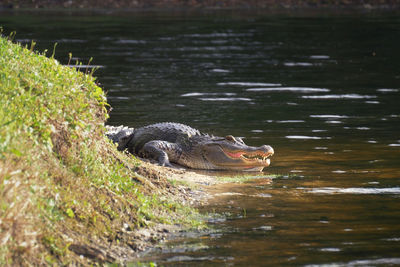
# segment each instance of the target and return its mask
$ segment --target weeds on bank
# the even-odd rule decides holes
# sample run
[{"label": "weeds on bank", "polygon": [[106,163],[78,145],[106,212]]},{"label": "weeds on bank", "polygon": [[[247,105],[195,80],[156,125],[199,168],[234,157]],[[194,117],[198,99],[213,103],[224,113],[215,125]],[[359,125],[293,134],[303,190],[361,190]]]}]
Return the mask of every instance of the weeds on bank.
[{"label": "weeds on bank", "polygon": [[118,152],[114,146],[104,137],[104,123],[107,118],[107,104],[105,95],[100,87],[96,85],[94,77],[61,65],[54,58],[54,53],[49,59],[45,53],[33,52],[34,43],[28,48],[13,43],[7,38],[0,36],[0,265],[85,264],[95,261],[107,261],[115,258],[100,254],[99,258],[81,257],[69,249],[74,245],[99,249],[99,244],[111,247],[116,244],[134,242],[126,235],[122,234],[121,229],[127,225],[132,229],[157,222],[199,225],[197,213],[184,205],[166,199],[162,199],[143,184],[133,171],[138,163],[133,158]]}]

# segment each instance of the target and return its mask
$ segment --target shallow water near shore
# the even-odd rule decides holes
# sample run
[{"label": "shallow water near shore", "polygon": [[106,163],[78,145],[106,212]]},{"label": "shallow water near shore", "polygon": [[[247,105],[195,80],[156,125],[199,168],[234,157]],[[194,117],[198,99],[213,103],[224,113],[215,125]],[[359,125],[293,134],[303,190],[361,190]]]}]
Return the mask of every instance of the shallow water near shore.
[{"label": "shallow water near shore", "polygon": [[[167,13],[96,15],[70,15],[1,14],[0,21],[5,33],[16,30],[16,40],[27,44],[33,38],[37,43],[36,48],[52,51],[54,42],[58,43],[56,56],[63,64],[67,64],[69,51],[77,59],[87,65],[90,57],[95,58],[89,66],[97,66],[96,76],[108,93],[108,100],[113,108],[109,122],[112,126],[122,124],[135,127],[162,121],[182,122],[211,134],[242,136],[248,145],[270,144],[276,150],[270,165],[263,173],[254,173],[255,178],[244,183],[231,183],[213,186],[207,190],[211,196],[208,204],[199,208],[205,212],[215,212],[225,215],[209,222],[215,230],[207,234],[179,237],[169,241],[143,258],[161,265],[240,265],[261,266],[265,265],[352,266],[400,265],[400,109],[398,104],[400,100],[400,17],[395,14],[312,15],[300,13],[282,14],[244,14],[228,12],[205,14]],[[217,179],[238,174],[211,172]],[[92,67],[80,66],[90,71]]]}]

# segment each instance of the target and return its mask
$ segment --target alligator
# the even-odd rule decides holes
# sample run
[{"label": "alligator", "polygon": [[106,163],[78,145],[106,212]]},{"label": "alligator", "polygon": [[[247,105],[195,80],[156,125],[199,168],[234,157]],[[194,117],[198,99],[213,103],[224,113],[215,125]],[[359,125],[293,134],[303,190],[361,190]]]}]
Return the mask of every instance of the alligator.
[{"label": "alligator", "polygon": [[220,137],[202,133],[198,130],[180,123],[165,122],[150,125],[135,129],[124,126],[115,127],[113,126],[106,126],[107,130],[106,136],[119,146],[116,147],[121,151],[125,150],[140,157],[157,160],[161,166],[174,167],[170,162],[189,168],[211,170],[226,170],[261,171],[270,165],[270,158],[274,153],[272,146],[264,145],[257,147],[247,146],[240,137],[235,137],[231,135]]}]

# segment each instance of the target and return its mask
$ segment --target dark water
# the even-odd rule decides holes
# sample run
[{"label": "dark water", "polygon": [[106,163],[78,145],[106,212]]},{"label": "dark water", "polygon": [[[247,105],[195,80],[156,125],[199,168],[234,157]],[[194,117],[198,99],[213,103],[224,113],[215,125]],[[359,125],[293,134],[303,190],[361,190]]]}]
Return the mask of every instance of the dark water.
[{"label": "dark water", "polygon": [[400,17],[394,13],[341,15],[334,14],[314,15],[301,13],[283,14],[245,14],[224,12],[204,14],[188,13],[169,14],[165,13],[96,15],[24,14],[0,14],[0,21],[5,33],[16,30],[18,40],[24,43],[36,40],[38,48],[52,50],[54,42],[58,43],[56,57],[63,63],[68,62],[68,52],[86,64],[90,57],[95,58],[91,64],[99,66],[96,75],[108,94],[108,99],[113,108],[109,124],[137,126],[162,121],[182,122],[212,134],[245,136],[247,143],[253,145],[270,144],[276,150],[271,165],[262,175],[280,174],[277,179],[259,178],[245,184],[229,184],[209,189],[213,197],[209,205],[199,208],[206,212],[217,212],[226,215],[227,219],[210,222],[217,230],[210,234],[181,238],[168,242],[163,250],[146,258],[163,265],[302,265],[353,266],[400,265]]}]

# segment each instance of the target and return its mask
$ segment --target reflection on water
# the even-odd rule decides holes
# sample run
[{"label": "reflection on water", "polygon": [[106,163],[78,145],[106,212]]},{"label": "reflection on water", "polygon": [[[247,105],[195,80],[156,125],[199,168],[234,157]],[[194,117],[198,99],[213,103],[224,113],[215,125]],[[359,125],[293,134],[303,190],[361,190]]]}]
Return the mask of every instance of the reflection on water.
[{"label": "reflection on water", "polygon": [[[400,82],[400,29],[400,17],[392,14],[356,14],[352,16],[326,15],[322,16],[218,13],[206,14],[177,14],[156,13],[146,14],[98,16],[48,15],[1,15],[0,22],[6,33],[16,29],[19,42],[28,43],[35,39],[39,48],[52,50],[54,42],[58,42],[56,57],[67,65],[69,52],[84,63],[80,68],[88,69],[87,63],[92,56],[100,84],[108,91],[108,100],[113,108],[109,124],[123,124],[135,127],[161,121],[174,121],[188,124],[210,134],[244,136],[249,145],[270,144],[275,152],[265,176],[243,184],[227,184],[210,188],[211,199],[209,205],[199,208],[206,212],[214,211],[225,215],[225,219],[217,218],[209,221],[216,231],[178,238],[167,242],[164,249],[145,257],[164,265],[262,265],[351,266],[400,265],[400,211],[399,207],[400,185]],[[213,172],[217,179],[231,173]],[[279,174],[277,179],[268,178],[268,173]]]}]

